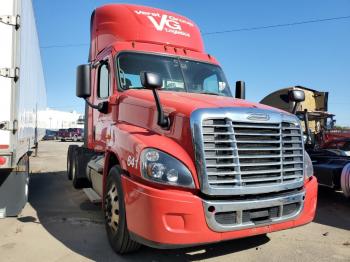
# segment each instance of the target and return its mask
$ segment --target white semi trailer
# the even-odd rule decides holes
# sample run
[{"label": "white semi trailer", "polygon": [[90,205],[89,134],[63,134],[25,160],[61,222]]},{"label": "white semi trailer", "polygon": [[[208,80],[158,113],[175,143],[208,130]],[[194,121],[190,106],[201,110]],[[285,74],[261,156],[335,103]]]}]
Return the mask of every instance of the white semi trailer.
[{"label": "white semi trailer", "polygon": [[45,134],[45,119],[41,119],[42,112],[46,107],[46,92],[38,38],[33,7],[31,0],[0,0],[0,110],[0,217],[15,216],[19,214],[27,201],[28,195],[29,169],[29,157],[33,149]]}]

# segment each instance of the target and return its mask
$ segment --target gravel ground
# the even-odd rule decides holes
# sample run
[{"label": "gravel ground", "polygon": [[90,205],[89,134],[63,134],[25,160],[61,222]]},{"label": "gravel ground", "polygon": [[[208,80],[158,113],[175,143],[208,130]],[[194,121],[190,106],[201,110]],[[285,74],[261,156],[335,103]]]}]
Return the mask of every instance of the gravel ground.
[{"label": "gravel ground", "polygon": [[103,216],[100,208],[89,201],[82,191],[75,190],[67,179],[65,171],[66,163],[66,153],[69,143],[65,142],[47,141],[40,143],[39,156],[31,158],[31,176],[29,201],[19,218],[8,218],[0,220],[0,261],[131,261],[255,261],[350,261],[350,200],[346,200],[340,192],[335,192],[326,188],[320,188],[317,215],[314,222],[302,227],[273,233],[263,236],[236,240],[198,247],[175,250],[160,250],[144,247],[137,253],[125,256],[117,256],[111,249],[108,244],[103,222]]}]

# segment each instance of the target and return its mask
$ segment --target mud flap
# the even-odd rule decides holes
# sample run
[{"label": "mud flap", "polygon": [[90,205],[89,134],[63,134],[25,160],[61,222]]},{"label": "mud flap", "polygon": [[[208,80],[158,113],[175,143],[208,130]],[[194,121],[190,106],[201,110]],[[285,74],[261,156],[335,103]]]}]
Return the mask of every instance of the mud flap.
[{"label": "mud flap", "polygon": [[0,181],[0,219],[8,216],[16,216],[20,214],[28,199],[29,172],[28,171],[28,156],[24,156],[19,162],[18,167],[12,170],[0,170],[0,175],[2,178]]}]

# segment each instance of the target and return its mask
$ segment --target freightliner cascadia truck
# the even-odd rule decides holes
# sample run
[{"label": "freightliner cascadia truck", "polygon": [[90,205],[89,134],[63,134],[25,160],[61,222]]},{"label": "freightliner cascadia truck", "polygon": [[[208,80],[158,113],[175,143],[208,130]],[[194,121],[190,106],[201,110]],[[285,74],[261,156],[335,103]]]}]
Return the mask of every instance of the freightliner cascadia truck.
[{"label": "freightliner cascadia truck", "polygon": [[101,200],[109,242],[116,253],[126,253],[136,250],[141,244],[159,248],[177,248],[252,236],[295,227],[308,223],[314,219],[317,197],[317,182],[313,174],[312,164],[304,148],[300,121],[292,114],[264,105],[249,102],[244,99],[244,83],[238,80],[234,96],[217,60],[205,52],[199,28],[190,19],[174,13],[144,6],[111,4],[103,6],[94,11],[91,18],[91,44],[88,64],[77,66],[77,96],[86,100],[85,142],[82,147],[69,146],[67,160],[67,173],[75,188],[91,188]]},{"label": "freightliner cascadia truck", "polygon": [[46,108],[46,92],[38,38],[34,14],[31,0],[1,0],[0,5],[0,90],[1,94],[0,111],[0,218],[8,216],[15,216],[19,214],[27,201],[29,176],[29,157],[33,149],[45,134],[45,120],[42,113]]}]

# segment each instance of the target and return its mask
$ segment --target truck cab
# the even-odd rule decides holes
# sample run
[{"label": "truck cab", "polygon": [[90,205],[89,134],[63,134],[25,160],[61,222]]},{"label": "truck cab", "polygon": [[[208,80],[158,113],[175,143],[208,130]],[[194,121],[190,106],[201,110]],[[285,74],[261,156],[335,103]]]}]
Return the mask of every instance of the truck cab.
[{"label": "truck cab", "polygon": [[300,121],[292,114],[261,104],[249,102],[244,99],[244,84],[238,81],[234,95],[217,60],[205,52],[199,28],[188,18],[168,11],[136,5],[115,4],[99,7],[93,13],[91,19],[91,40],[89,64],[79,66],[77,70],[77,96],[86,100],[84,147],[69,146],[67,159],[67,173],[76,188],[92,188],[105,213],[107,235],[112,248],[120,254],[136,250],[142,244],[159,248],[173,248],[197,245],[262,234],[306,224],[314,219],[317,197],[317,182],[313,174],[311,161],[304,149]]}]

